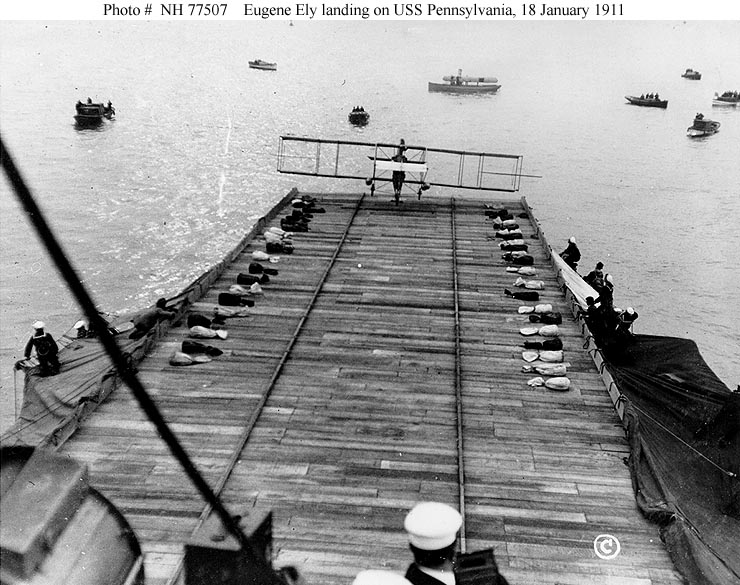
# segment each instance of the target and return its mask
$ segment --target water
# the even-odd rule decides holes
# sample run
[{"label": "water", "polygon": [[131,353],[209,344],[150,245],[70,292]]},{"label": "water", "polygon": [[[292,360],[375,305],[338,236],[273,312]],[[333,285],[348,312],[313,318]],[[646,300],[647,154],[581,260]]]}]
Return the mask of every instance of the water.
[{"label": "water", "polygon": [[[615,303],[638,309],[637,332],[694,338],[710,366],[733,389],[740,381],[739,322],[734,293],[740,285],[740,197],[740,108],[711,108],[713,92],[740,89],[740,23],[736,22],[369,22],[155,22],[117,22],[0,22],[0,115],[2,135],[30,183],[57,234],[102,311],[127,311],[180,290],[216,261],[293,185],[303,190],[363,189],[362,183],[281,175],[275,169],[279,134],[389,142],[404,136],[408,144],[524,154],[524,172],[543,177],[523,180],[522,189],[555,247],[576,235],[582,251],[584,271],[601,259],[616,281]],[[20,357],[33,320],[42,318],[55,337],[65,332],[80,313],[46,257],[3,179],[0,183],[2,257],[0,261],[0,389],[3,429],[13,420],[15,385],[11,364]],[[428,93],[425,85],[461,68],[471,75],[497,75],[503,87],[496,96],[460,97]],[[97,130],[77,131],[73,125],[73,103],[89,96],[96,101],[112,100],[119,118]],[[691,141],[684,132],[698,110],[723,123],[719,135]],[[670,103],[666,111],[626,105],[623,95],[658,91]],[[347,123],[347,112],[357,104],[371,112],[371,125],[358,130]],[[248,70],[247,59],[278,61],[278,72]],[[689,66],[704,73],[701,81],[687,81],[679,76]]]}]

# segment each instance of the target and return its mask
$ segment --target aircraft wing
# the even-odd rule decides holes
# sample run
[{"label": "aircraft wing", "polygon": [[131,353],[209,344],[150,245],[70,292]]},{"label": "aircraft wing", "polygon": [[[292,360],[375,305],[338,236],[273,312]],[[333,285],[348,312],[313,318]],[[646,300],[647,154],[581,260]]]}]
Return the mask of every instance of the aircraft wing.
[{"label": "aircraft wing", "polygon": [[522,156],[516,155],[434,148],[422,146],[404,145],[404,155],[407,160],[403,162],[392,161],[399,148],[399,143],[377,143],[289,136],[280,136],[277,170],[283,173],[332,178],[382,181],[391,179],[393,170],[402,170],[407,173],[405,182],[443,187],[514,192],[518,191],[522,173]]}]

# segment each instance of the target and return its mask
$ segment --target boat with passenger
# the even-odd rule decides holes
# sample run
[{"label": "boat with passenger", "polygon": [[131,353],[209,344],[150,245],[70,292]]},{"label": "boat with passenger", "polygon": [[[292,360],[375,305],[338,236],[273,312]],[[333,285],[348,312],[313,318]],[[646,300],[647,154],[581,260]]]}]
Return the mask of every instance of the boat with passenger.
[{"label": "boat with passenger", "polygon": [[440,92],[460,94],[485,94],[497,92],[500,87],[497,77],[483,77],[463,76],[460,68],[457,75],[445,76],[441,79],[447,83],[442,83],[428,82],[428,91],[433,92]]},{"label": "boat with passenger", "polygon": [[355,106],[349,114],[348,119],[351,124],[358,126],[363,126],[367,125],[369,121],[370,115],[364,108],[363,106]]},{"label": "boat with passenger", "polygon": [[654,94],[641,95],[640,97],[634,96],[625,96],[629,103],[637,106],[661,108],[663,109],[667,108],[668,100],[661,100],[658,93]]},{"label": "boat with passenger", "polygon": [[719,95],[716,91],[712,103],[713,106],[738,106],[740,103],[740,91],[726,91]]},{"label": "boat with passenger", "polygon": [[259,59],[251,61],[248,61],[249,68],[270,71],[276,71],[277,67],[277,62],[269,62]]},{"label": "boat with passenger", "polygon": [[690,68],[687,68],[683,74],[682,73],[681,77],[692,80],[700,80],[701,78],[701,73]]},{"label": "boat with passenger", "polygon": [[703,137],[715,134],[719,131],[720,126],[720,122],[708,119],[701,113],[697,113],[691,126],[687,128],[687,136],[694,138]]},{"label": "boat with passenger", "polygon": [[104,119],[112,120],[115,116],[115,109],[110,100],[106,104],[100,103],[94,103],[91,98],[88,98],[85,104],[79,99],[75,106],[76,113],[74,116],[75,121],[78,126],[85,127],[96,126],[102,123]]}]

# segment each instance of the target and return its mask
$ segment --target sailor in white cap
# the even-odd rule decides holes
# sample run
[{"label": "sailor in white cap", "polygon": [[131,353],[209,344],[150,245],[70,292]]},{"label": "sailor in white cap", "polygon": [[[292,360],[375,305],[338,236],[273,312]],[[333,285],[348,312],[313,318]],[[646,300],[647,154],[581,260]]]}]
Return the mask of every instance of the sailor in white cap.
[{"label": "sailor in white cap", "polygon": [[54,375],[59,372],[60,366],[58,359],[58,347],[52,336],[44,331],[45,323],[39,320],[33,323],[33,328],[34,332],[26,344],[24,351],[24,356],[27,361],[31,356],[32,350],[35,349],[40,368],[41,376]]},{"label": "sailor in white cap", "polygon": [[581,254],[574,237],[570,237],[566,249],[560,253],[560,257],[574,270],[577,270],[577,265],[581,258]]},{"label": "sailor in white cap", "polygon": [[632,332],[631,329],[634,322],[638,317],[637,312],[631,307],[628,308],[618,313],[618,322],[616,328],[617,334],[628,336],[632,336]]},{"label": "sailor in white cap", "polygon": [[462,524],[462,518],[458,511],[446,504],[434,502],[423,502],[416,505],[405,518],[404,526],[408,534],[410,548],[414,557],[414,562],[409,567],[405,576],[413,585],[457,585],[453,571],[453,559],[456,551],[458,532]]}]

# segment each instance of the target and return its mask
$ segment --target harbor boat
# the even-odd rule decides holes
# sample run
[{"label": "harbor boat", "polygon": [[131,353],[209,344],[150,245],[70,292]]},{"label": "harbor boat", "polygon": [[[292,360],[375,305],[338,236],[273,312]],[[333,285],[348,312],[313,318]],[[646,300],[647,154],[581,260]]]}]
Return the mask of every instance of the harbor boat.
[{"label": "harbor boat", "polygon": [[[488,582],[495,568],[511,582],[684,584],[669,555],[689,574],[702,574],[711,585],[733,584],[740,574],[740,559],[734,554],[740,519],[720,513],[728,493],[737,495],[737,433],[731,434],[739,403],[684,339],[640,337],[624,353],[597,346],[580,310],[591,289],[558,258],[526,200],[503,192],[457,197],[458,190],[405,201],[401,209],[378,190],[373,197],[362,190],[286,194],[222,260],[166,303],[177,315],[156,325],[143,337],[130,337],[121,323],[106,323],[92,336],[69,333],[60,353],[61,372],[42,378],[32,360],[23,363],[24,401],[18,422],[0,438],[2,448],[34,447],[87,468],[77,472],[124,515],[143,555],[143,577],[123,578],[136,568],[136,545],[121,566],[121,583],[205,585],[248,582],[256,585],[347,584],[363,569],[383,567],[391,578],[407,569],[411,557],[402,530],[404,514],[418,501],[439,500],[455,504],[461,513],[460,556],[486,552],[470,575],[459,565],[457,583]],[[12,500],[42,512],[21,516],[2,504],[3,572],[19,567],[23,576],[3,574],[3,582],[51,582],[53,550],[65,545],[67,565],[109,549],[91,528],[65,538],[65,525],[80,498],[64,498],[49,478],[58,463],[50,462],[15,483],[27,492]],[[283,136],[278,172],[309,175],[293,147],[338,164],[334,177],[346,174],[341,152],[360,143]],[[256,261],[276,269],[253,307],[232,304],[234,281],[248,282]],[[523,345],[549,339],[530,329],[543,314],[562,317],[557,334],[563,348],[552,354]],[[488,172],[489,155],[447,150],[481,169],[479,176],[465,177],[456,189],[472,189]],[[509,290],[523,265],[536,272],[542,284],[521,300]],[[518,223],[521,240],[492,240],[497,220]],[[180,350],[198,348],[198,342],[213,347],[208,359],[184,362]],[[309,231],[284,230],[296,212],[311,216]],[[25,558],[12,535],[32,534],[33,554]],[[521,156],[495,155],[495,162],[512,162],[521,176]],[[219,317],[218,330],[190,324]],[[88,319],[99,325],[101,317],[90,298]],[[35,530],[22,530],[27,517],[40,518]],[[426,148],[407,145],[408,161]],[[312,176],[325,176],[327,166],[315,164]],[[550,308],[535,311],[532,293]],[[41,513],[61,502],[61,514]],[[369,176],[362,168],[351,180]],[[361,154],[379,153],[383,144]]]},{"label": "harbor boat", "polygon": [[115,116],[115,109],[109,100],[107,104],[99,103],[94,103],[89,97],[87,102],[78,101],[75,106],[75,113],[74,117],[76,125],[83,127],[90,127],[100,125],[104,119],[112,120]]},{"label": "harbor boat", "polygon": [[740,92],[736,91],[726,91],[720,95],[716,92],[712,104],[714,106],[737,106],[740,102]]},{"label": "harbor boat", "polygon": [[687,135],[692,138],[701,137],[712,135],[718,132],[720,127],[720,122],[714,121],[704,117],[702,113],[697,113],[691,126],[687,128]]},{"label": "harbor boat", "polygon": [[639,97],[635,96],[625,96],[629,103],[635,105],[639,106],[660,108],[664,109],[667,108],[668,100],[661,100],[657,97],[647,98],[643,96]]},{"label": "harbor boat", "polygon": [[690,68],[687,68],[685,72],[681,75],[684,78],[692,80],[700,80],[701,78],[701,73]]},{"label": "harbor boat", "polygon": [[251,61],[247,61],[250,68],[262,70],[275,71],[277,68],[277,63],[264,61],[260,59]]},{"label": "harbor boat", "polygon": [[362,106],[357,106],[352,109],[348,116],[348,119],[351,124],[358,126],[362,126],[366,125],[369,121],[370,115]]},{"label": "harbor boat", "polygon": [[433,92],[440,92],[462,94],[482,94],[495,93],[501,86],[497,83],[498,79],[494,77],[483,77],[463,76],[460,68],[457,75],[445,76],[442,78],[445,83],[428,82],[428,91]]}]

